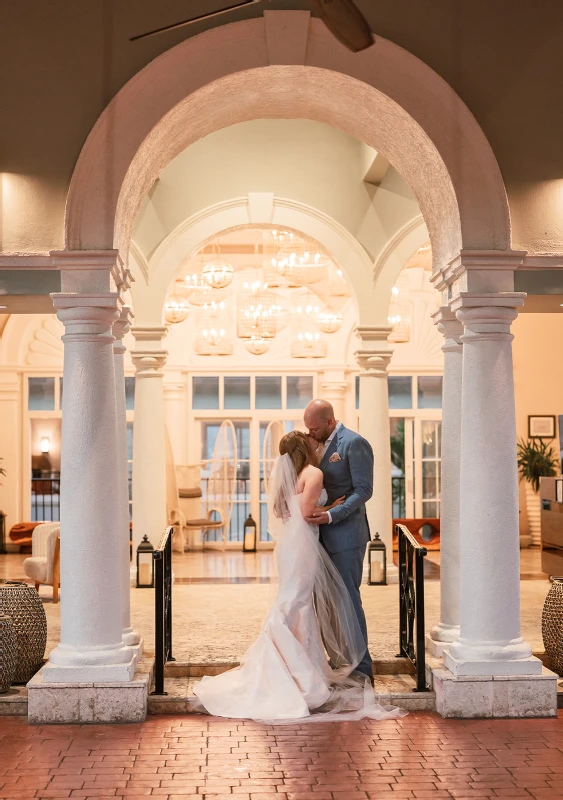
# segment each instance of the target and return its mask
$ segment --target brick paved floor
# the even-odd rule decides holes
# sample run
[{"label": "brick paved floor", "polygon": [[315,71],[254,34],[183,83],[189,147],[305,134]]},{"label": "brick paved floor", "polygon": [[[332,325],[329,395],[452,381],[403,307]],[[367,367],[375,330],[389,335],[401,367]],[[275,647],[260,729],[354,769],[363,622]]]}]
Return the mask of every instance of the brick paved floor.
[{"label": "brick paved floor", "polygon": [[0,718],[0,798],[133,798],[156,797],[177,800],[192,795],[217,800],[356,800],[363,798],[437,798],[550,798],[563,798],[563,714],[556,720],[444,721],[435,714],[420,713],[397,721],[318,724],[290,728],[200,717],[154,717],[143,724],[114,726],[59,726],[31,727],[21,718]]}]

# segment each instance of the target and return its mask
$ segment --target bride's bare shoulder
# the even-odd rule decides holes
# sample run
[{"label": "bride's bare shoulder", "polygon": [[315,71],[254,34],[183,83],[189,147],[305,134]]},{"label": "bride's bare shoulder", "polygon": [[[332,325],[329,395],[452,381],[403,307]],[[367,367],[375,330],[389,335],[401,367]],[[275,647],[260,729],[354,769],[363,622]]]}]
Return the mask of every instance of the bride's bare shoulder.
[{"label": "bride's bare shoulder", "polygon": [[322,471],[317,467],[309,463],[302,471],[301,475],[304,481],[318,482],[319,480],[322,484],[323,476]]}]

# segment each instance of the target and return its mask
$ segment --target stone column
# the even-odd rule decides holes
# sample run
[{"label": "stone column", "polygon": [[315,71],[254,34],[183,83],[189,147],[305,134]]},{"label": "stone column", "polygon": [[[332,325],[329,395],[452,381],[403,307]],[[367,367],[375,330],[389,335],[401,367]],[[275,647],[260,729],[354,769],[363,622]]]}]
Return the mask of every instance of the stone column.
[{"label": "stone column", "polygon": [[459,638],[460,589],[459,584],[459,536],[460,470],[462,369],[462,348],[461,339],[463,325],[447,307],[442,307],[433,317],[445,340],[443,347],[444,359],[442,414],[441,485],[440,586],[440,622],[433,628],[427,641],[430,652],[436,656],[441,656],[443,648]]},{"label": "stone column", "polygon": [[115,339],[113,347],[116,390],[117,443],[119,455],[118,490],[119,494],[119,532],[122,600],[122,633],[123,641],[127,646],[135,647],[138,656],[142,648],[140,636],[131,626],[130,611],[130,542],[129,497],[127,458],[127,433],[125,387],[124,358],[126,348],[123,342],[123,338],[130,329],[132,315],[129,307],[124,306],[121,311],[120,318],[113,324],[113,332]]},{"label": "stone column", "polygon": [[187,404],[187,389],[185,376],[179,372],[171,377],[167,372],[167,381],[163,385],[165,409],[165,420],[169,431],[175,466],[180,465],[184,466],[188,464],[187,445],[187,423],[188,419]]},{"label": "stone column", "polygon": [[482,294],[463,292],[451,305],[464,326],[463,351],[462,414],[460,491],[460,637],[444,653],[444,663],[454,675],[506,676],[540,674],[542,663],[531,655],[531,647],[520,635],[519,521],[518,516],[518,483],[516,457],[516,432],[512,354],[510,327],[525,296],[517,293]]},{"label": "stone column", "polygon": [[360,338],[360,348],[356,353],[357,361],[361,369],[360,386],[359,433],[371,443],[374,453],[374,493],[367,505],[367,513],[372,537],[377,532],[385,544],[387,553],[387,580],[391,583],[398,582],[398,569],[393,563],[393,530],[390,431],[387,372],[392,353],[387,341],[391,327],[362,327],[357,328],[357,334]]},{"label": "stone column", "polygon": [[131,355],[136,369],[133,444],[133,557],[132,576],[136,577],[136,550],[144,535],[156,546],[167,524],[166,503],[166,463],[165,418],[163,380],[163,370],[168,352],[162,349],[162,341],[167,332],[165,327],[133,327],[132,332],[136,341],[136,347]]},{"label": "stone column", "polygon": [[51,683],[128,681],[132,678],[135,666],[135,656],[122,640],[122,521],[119,488],[121,467],[117,441],[116,408],[112,325],[119,317],[119,293],[110,291],[112,284],[111,269],[103,263],[102,256],[79,254],[65,254],[65,266],[61,267],[63,292],[52,296],[59,319],[64,323],[64,377],[61,476],[61,623],[60,642],[50,654],[49,661],[43,671],[43,680]]}]

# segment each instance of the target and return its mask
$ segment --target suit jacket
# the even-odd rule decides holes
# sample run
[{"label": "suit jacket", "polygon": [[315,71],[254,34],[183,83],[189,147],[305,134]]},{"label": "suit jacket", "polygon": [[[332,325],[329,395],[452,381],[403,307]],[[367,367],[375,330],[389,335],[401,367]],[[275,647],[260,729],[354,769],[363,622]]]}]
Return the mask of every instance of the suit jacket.
[{"label": "suit jacket", "polygon": [[[345,502],[331,510],[332,523],[320,526],[320,540],[329,553],[336,553],[361,547],[369,541],[370,535],[365,506],[373,492],[373,451],[369,442],[358,434],[341,425],[338,429],[319,465],[324,477],[323,483],[328,495],[328,503],[332,503],[337,497],[345,496]],[[330,460],[335,453],[339,456],[339,460]]]}]

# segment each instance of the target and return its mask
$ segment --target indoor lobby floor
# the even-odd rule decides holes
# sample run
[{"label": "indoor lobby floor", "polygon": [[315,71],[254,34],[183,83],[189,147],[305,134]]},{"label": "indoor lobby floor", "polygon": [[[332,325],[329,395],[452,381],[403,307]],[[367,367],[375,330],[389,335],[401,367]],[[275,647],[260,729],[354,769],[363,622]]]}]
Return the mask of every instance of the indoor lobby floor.
[{"label": "indoor lobby floor", "polygon": [[[273,551],[243,554],[239,551],[206,550],[201,552],[172,555],[175,580],[173,595],[173,651],[177,660],[194,664],[231,663],[238,660],[255,638],[276,590],[273,574]],[[362,586],[362,595],[367,617],[371,651],[375,661],[394,658],[398,648],[399,598],[397,583],[386,586]],[[538,549],[521,550],[521,578],[522,634],[537,653],[543,651],[541,628],[542,607],[549,588],[547,576],[540,572],[540,553]],[[132,624],[144,637],[146,655],[154,654],[154,590],[132,588]],[[429,630],[439,621],[439,551],[428,553],[428,566],[425,584],[425,628]],[[51,604],[52,589],[43,585],[40,590],[48,620],[47,653],[59,640],[60,604]],[[22,564],[25,556],[18,554],[0,555],[0,578],[23,579]]]}]

